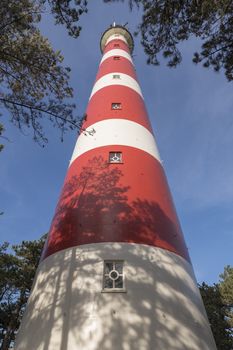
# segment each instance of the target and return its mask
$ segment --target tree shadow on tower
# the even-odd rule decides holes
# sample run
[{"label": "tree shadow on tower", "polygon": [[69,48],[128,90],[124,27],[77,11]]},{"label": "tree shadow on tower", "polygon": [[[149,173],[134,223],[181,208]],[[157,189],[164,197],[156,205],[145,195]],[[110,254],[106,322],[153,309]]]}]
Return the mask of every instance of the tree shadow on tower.
[{"label": "tree shadow on tower", "polygon": [[[84,165],[79,173],[74,169],[70,169],[65,182],[51,227],[50,234],[44,252],[44,257],[39,268],[22,327],[28,334],[19,340],[16,350],[32,349],[37,350],[145,350],[162,350],[166,349],[179,350],[212,350],[216,348],[211,342],[201,300],[196,288],[190,264],[178,254],[172,254],[183,241],[176,224],[166,215],[159,203],[140,198],[130,201],[131,185],[126,183],[120,165],[106,163],[102,156],[90,160]],[[125,269],[127,293],[102,293],[103,263],[105,259],[125,259]],[[153,249],[157,245],[168,249]]]}]

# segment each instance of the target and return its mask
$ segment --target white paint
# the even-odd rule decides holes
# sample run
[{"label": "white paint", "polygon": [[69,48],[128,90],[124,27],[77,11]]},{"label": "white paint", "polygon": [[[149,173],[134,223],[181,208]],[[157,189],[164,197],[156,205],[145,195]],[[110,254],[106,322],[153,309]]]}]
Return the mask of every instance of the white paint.
[{"label": "white paint", "polygon": [[[115,85],[120,85],[128,87],[134,90],[135,91],[143,98],[143,96],[139,85],[135,79],[128,75],[120,72],[114,72],[107,74],[102,77],[95,83],[90,96],[89,101],[91,98],[96,92],[105,87]],[[114,75],[120,75],[120,78],[118,79],[113,78]]]},{"label": "white paint", "polygon": [[[89,135],[88,132],[82,132],[79,136],[76,143],[72,157],[70,163],[71,163],[79,156],[86,152],[95,148],[106,146],[115,145],[120,145],[133,147],[144,151],[148,153],[160,161],[159,152],[156,145],[155,139],[153,135],[148,129],[141,125],[135,122],[125,119],[107,119],[93,124],[87,128],[87,131],[95,131],[94,135]],[[114,152],[114,146],[113,149]]]},{"label": "white paint", "polygon": [[101,51],[103,52],[107,42],[111,42],[108,40],[111,36],[112,39],[110,40],[115,40],[120,37],[113,35],[118,35],[118,34],[124,39],[122,39],[125,43],[125,40],[131,52],[133,51],[133,45],[134,47],[133,39],[131,35],[126,28],[122,27],[112,27],[105,31],[101,39]]},{"label": "white paint", "polygon": [[110,41],[115,40],[121,40],[127,44],[128,45],[127,41],[123,35],[119,34],[114,34],[110,36],[107,40],[105,44],[105,47]]},{"label": "white paint", "polygon": [[[98,243],[70,248],[51,255],[40,264],[34,285],[16,341],[15,350],[145,350],[217,350],[215,346],[191,265],[178,255],[162,249],[145,245],[122,243]],[[112,260],[117,259],[124,260],[124,269],[127,293],[102,293],[103,260]]]},{"label": "white paint", "polygon": [[104,54],[101,60],[100,64],[105,60],[109,58],[114,56],[118,56],[123,57],[127,59],[133,64],[132,58],[131,57],[125,50],[117,49],[113,49]]}]

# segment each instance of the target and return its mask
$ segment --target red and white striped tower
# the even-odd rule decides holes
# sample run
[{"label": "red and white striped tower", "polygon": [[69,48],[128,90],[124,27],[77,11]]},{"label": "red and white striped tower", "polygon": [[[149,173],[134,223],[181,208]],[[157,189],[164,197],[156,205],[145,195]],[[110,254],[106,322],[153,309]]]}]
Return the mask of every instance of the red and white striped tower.
[{"label": "red and white striped tower", "polygon": [[196,283],[189,257],[163,169],[131,57],[133,49],[133,38],[125,27],[114,25],[105,31],[101,39],[101,48],[103,55],[95,83],[90,97],[83,128],[88,131],[80,133],[76,144],[59,201],[28,304],[17,339],[15,350],[200,350],[212,350],[216,349]]}]

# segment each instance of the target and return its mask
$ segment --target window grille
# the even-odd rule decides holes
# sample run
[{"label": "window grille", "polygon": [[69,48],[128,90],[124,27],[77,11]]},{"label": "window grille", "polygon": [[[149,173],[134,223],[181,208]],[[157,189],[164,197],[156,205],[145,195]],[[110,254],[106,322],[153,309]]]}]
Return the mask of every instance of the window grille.
[{"label": "window grille", "polygon": [[121,103],[112,103],[111,108],[113,110],[121,110],[122,108],[122,107]]},{"label": "window grille", "polygon": [[122,152],[109,152],[109,163],[122,163]]},{"label": "window grille", "polygon": [[103,287],[103,291],[110,291],[108,292],[115,291],[123,291],[124,289],[124,277],[123,268],[124,262],[119,260],[107,260],[109,261],[104,261],[104,266]]}]

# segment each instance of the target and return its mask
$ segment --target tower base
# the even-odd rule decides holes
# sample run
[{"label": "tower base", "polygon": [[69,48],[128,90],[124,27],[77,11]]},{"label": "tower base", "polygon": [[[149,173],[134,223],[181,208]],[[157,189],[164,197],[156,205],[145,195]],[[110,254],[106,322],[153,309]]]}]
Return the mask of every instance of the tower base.
[{"label": "tower base", "polygon": [[[79,246],[60,251],[46,258],[39,266],[36,278],[23,321],[20,328],[16,343],[15,350],[135,350],[212,350],[216,349],[191,265],[183,258],[166,250],[146,245],[126,243],[100,243]],[[106,293],[102,291],[103,271],[103,260],[124,260],[124,273],[126,277],[125,291],[119,293]]]}]

